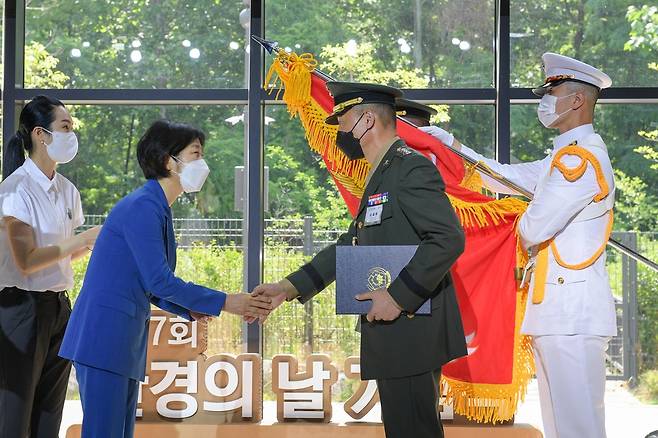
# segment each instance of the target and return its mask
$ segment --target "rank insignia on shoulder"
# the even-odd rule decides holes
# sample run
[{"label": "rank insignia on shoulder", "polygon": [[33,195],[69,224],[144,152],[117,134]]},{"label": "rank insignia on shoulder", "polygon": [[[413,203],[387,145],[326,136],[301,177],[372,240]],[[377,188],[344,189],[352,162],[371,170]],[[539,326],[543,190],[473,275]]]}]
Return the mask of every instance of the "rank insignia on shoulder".
[{"label": "rank insignia on shoulder", "polygon": [[382,204],[388,202],[388,197],[389,193],[388,192],[384,192],[384,193],[375,194],[368,197],[367,207],[368,206],[374,206]]},{"label": "rank insignia on shoulder", "polygon": [[405,146],[399,146],[397,149],[398,155],[399,153],[402,157],[403,156],[409,155],[413,153],[413,150]]}]

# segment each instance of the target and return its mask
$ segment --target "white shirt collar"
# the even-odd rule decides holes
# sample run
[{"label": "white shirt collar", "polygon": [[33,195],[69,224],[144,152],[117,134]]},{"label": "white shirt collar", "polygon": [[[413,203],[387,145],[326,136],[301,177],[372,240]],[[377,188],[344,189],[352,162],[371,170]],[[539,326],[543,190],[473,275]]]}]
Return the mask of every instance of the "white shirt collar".
[{"label": "white shirt collar", "polygon": [[584,124],[570,130],[566,132],[555,137],[553,141],[555,151],[574,142],[575,141],[588,135],[593,134],[595,132],[592,124]]},{"label": "white shirt collar", "polygon": [[57,190],[56,177],[57,179],[57,173],[56,171],[52,179],[49,179],[38,167],[29,157],[27,157],[23,166],[25,170],[32,179],[37,182],[42,189],[47,193],[52,189]]}]

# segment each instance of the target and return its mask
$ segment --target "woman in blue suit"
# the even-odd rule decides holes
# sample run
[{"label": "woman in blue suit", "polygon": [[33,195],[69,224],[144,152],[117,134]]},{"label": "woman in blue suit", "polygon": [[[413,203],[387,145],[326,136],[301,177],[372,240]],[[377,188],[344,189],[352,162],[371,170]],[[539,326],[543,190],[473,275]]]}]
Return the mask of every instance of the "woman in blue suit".
[{"label": "woman in blue suit", "polygon": [[228,294],[181,280],[174,275],[176,260],[176,247],[170,207],[182,192],[198,192],[210,172],[203,158],[204,133],[192,127],[167,121],[156,121],[146,132],[137,145],[137,157],[147,183],[119,201],[109,214],[95,245],[80,294],[73,309],[59,354],[73,361],[80,389],[83,412],[82,437],[133,437],[139,380],[144,380],[151,303],[163,309],[191,320],[219,314],[223,311],[252,318],[267,315],[271,309],[271,300],[244,294]]}]

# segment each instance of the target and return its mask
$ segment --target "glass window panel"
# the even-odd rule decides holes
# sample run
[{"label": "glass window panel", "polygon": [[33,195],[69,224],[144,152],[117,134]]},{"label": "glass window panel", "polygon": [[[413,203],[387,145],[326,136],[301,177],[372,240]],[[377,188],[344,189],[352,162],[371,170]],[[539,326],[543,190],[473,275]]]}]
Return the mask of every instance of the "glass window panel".
[{"label": "glass window panel", "polygon": [[245,6],[242,0],[217,1],[211,0],[182,1],[172,0],[140,3],[139,8],[134,1],[120,0],[111,2],[67,0],[33,0],[28,3],[26,10],[26,68],[25,88],[221,88],[242,87],[244,83],[245,47],[245,29],[241,26],[240,15]]},{"label": "glass window panel", "polygon": [[530,2],[513,0],[510,7],[511,83],[515,87],[533,87],[543,83],[544,74],[541,68],[541,55],[545,52],[553,52],[577,58],[601,69],[611,77],[615,87],[655,86],[658,82],[658,66],[656,62],[656,43],[658,39],[658,8],[652,7],[646,2],[644,8],[631,0],[579,0]]},{"label": "glass window panel", "polygon": [[[0,5],[0,50],[2,50],[0,62],[0,89],[4,88],[4,38],[4,1]],[[1,98],[0,101],[0,145],[4,145],[3,138],[3,128],[2,130],[3,122],[3,103]],[[2,161],[2,152],[0,149],[0,164]],[[0,168],[0,179],[1,177],[2,171]]]},{"label": "glass window panel", "polygon": [[458,140],[474,150],[489,158],[495,157],[495,107],[492,105],[443,105],[435,107],[442,111],[446,111],[448,121],[444,122],[436,120],[437,125],[453,134]]},{"label": "glass window panel", "polygon": [[[4,17],[4,1],[0,5],[0,50],[2,50],[2,55],[1,53],[2,58],[0,61],[0,66],[4,66]],[[4,87],[4,67],[0,69],[0,88]],[[1,137],[1,132],[0,135]]]},{"label": "glass window panel", "polygon": [[310,52],[318,58],[322,70],[339,80],[384,83],[408,88],[447,87],[470,88],[491,87],[493,82],[494,1],[468,0],[461,2],[442,0],[387,0],[367,1],[343,0],[331,2],[296,0],[270,0],[266,7],[265,25],[267,38],[279,42],[282,47],[298,52]]}]

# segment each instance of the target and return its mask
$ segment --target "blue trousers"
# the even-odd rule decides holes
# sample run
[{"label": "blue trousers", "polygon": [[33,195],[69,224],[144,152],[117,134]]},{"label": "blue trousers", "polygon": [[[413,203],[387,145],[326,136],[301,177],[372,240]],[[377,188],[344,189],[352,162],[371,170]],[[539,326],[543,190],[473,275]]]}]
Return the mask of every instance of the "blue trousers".
[{"label": "blue trousers", "polygon": [[78,382],[83,411],[82,438],[133,438],[136,415],[136,409],[139,385],[138,381],[104,370],[88,366],[75,362],[74,365]]}]

